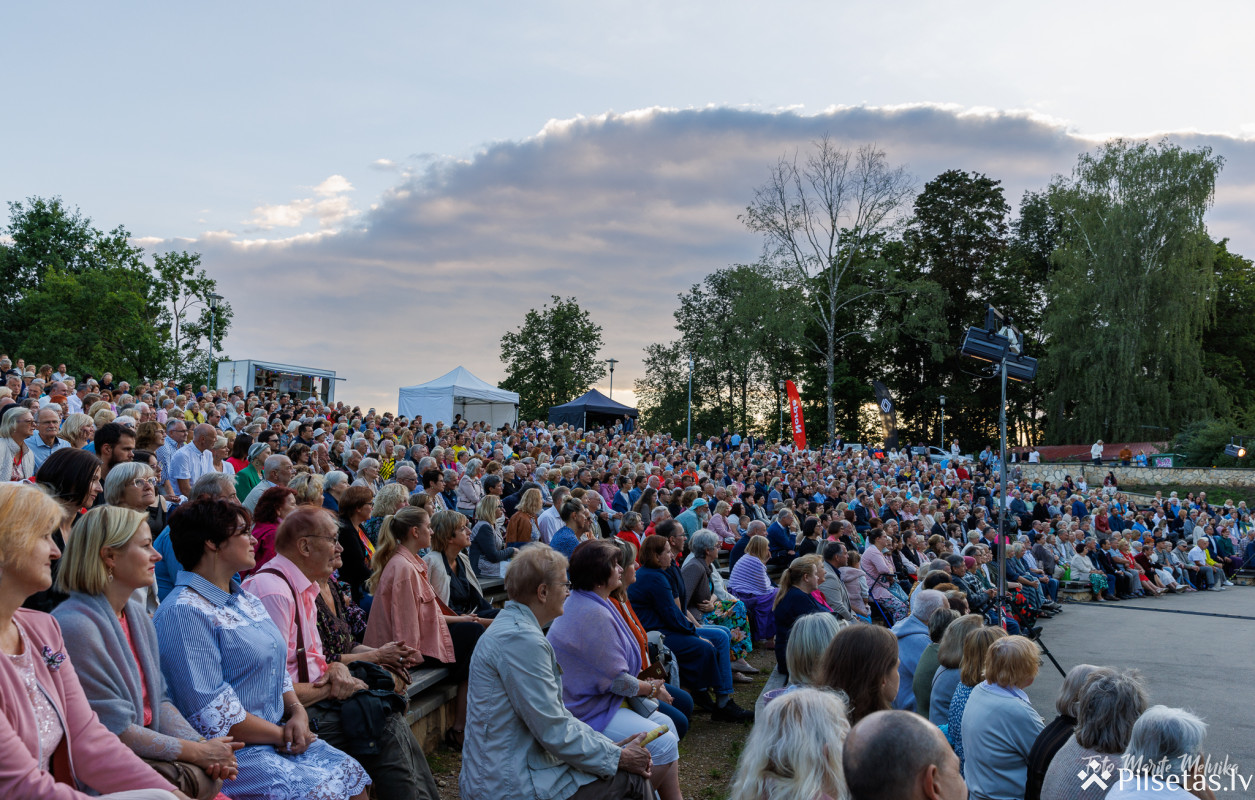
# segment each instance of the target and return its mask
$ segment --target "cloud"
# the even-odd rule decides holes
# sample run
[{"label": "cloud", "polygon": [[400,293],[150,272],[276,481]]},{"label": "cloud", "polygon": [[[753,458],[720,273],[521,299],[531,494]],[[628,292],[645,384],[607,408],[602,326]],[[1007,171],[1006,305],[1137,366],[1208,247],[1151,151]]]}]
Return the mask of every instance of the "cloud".
[{"label": "cloud", "polygon": [[373,169],[384,171],[396,171],[399,169],[399,165],[393,160],[385,158],[379,158],[372,162],[370,166]]},{"label": "cloud", "polygon": [[312,188],[313,197],[302,198],[283,204],[257,206],[253,211],[253,217],[245,223],[255,230],[271,230],[278,227],[296,228],[301,226],[310,218],[316,219],[320,230],[332,229],[360,213],[345,194],[355,190],[348,180],[339,174],[331,176]]},{"label": "cloud", "polygon": [[[397,387],[429,380],[461,364],[489,382],[501,380],[500,337],[555,294],[576,297],[604,329],[604,357],[617,357],[616,396],[642,374],[642,350],[648,343],[672,339],[676,295],[719,267],[756,260],[762,245],[737,219],[774,162],[828,133],[844,148],[874,142],[924,183],[946,169],[976,170],[1001,181],[1013,206],[1026,190],[1042,189],[1054,175],[1070,173],[1078,154],[1094,146],[1057,122],[1028,112],[912,105],[891,108],[841,107],[815,115],[713,107],[687,110],[657,108],[550,122],[532,139],[495,143],[468,159],[434,159],[398,182],[344,228],[353,211],[344,188],[280,206],[259,206],[250,225],[266,230],[318,220],[319,228],[276,240],[218,232],[193,244],[237,313],[225,349],[234,356],[334,369],[348,381],[337,385],[341,400],[395,409]],[[1209,224],[1216,235],[1230,236],[1235,252],[1255,253],[1255,142],[1189,133],[1172,137],[1185,146],[1209,145],[1228,159]],[[326,191],[345,185],[328,178]]]}]

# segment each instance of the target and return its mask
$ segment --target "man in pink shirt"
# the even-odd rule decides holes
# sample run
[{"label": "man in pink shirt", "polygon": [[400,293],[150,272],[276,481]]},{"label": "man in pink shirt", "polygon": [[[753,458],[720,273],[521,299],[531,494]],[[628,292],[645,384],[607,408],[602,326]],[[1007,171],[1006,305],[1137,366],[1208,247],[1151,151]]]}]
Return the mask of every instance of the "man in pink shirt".
[{"label": "man in pink shirt", "polygon": [[[276,556],[245,581],[242,588],[258,597],[288,644],[287,666],[298,699],[306,709],[314,731],[328,743],[353,755],[371,776],[379,797],[436,800],[440,795],[423,753],[401,713],[388,713],[381,732],[368,749],[341,727],[341,703],[368,686],[338,660],[327,661],[317,626],[317,601],[320,591],[319,581],[327,580],[341,563],[342,546],[338,543],[336,518],[323,508],[303,507],[288,515],[275,534]],[[353,653],[370,662],[372,651]]]}]

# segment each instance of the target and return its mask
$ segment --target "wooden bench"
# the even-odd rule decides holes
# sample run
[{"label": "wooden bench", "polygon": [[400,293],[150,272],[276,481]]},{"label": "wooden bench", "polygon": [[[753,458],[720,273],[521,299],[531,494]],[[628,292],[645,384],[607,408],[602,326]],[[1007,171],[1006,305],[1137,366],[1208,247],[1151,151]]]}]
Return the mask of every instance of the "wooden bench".
[{"label": "wooden bench", "polygon": [[1065,600],[1073,602],[1092,602],[1094,599],[1092,588],[1088,581],[1084,582],[1076,581],[1069,581],[1067,582],[1061,582],[1059,588],[1059,596],[1061,600]]}]

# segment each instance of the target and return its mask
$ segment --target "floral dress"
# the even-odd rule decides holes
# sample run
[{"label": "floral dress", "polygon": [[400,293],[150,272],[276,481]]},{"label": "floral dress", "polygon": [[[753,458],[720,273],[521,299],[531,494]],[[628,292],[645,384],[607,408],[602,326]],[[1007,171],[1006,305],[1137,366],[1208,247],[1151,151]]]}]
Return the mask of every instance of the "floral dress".
[{"label": "floral dress", "polygon": [[[189,723],[206,739],[224,736],[249,713],[280,726],[284,718],[284,693],[294,688],[287,669],[287,644],[260,601],[233,582],[229,594],[196,573],[180,572],[176,586],[154,615],[162,666],[170,697]],[[288,756],[272,745],[250,744],[237,752],[238,778],[224,782],[223,793],[236,800],[343,800],[359,794],[371,781],[357,760],[317,738],[303,754]]]}]

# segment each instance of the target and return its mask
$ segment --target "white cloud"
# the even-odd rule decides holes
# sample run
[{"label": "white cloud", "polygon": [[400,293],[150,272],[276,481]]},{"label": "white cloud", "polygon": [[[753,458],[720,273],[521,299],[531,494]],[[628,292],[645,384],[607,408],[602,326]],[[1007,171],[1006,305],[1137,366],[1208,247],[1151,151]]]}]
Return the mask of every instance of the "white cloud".
[{"label": "white cloud", "polygon": [[342,175],[333,175],[311,189],[315,197],[297,199],[288,203],[256,206],[253,211],[253,217],[245,223],[255,230],[271,230],[278,227],[300,228],[309,219],[315,219],[322,230],[330,230],[359,213],[345,193],[353,191],[354,187]]},{"label": "white cloud", "polygon": [[[604,357],[616,357],[615,397],[628,398],[646,344],[672,339],[676,295],[718,267],[757,259],[761,244],[737,219],[776,159],[828,133],[844,147],[875,141],[924,183],[946,169],[976,170],[1001,181],[1013,207],[1026,190],[1044,188],[1054,174],[1067,174],[1092,143],[1038,113],[912,105],[892,108],[844,107],[816,115],[723,108],[655,109],[551,122],[533,139],[493,144],[472,158],[436,160],[383,193],[360,217],[342,191],[274,206],[259,206],[250,225],[267,229],[318,225],[277,240],[220,230],[193,243],[237,312],[225,349],[235,358],[261,358],[336,370],[349,381],[336,388],[343,400],[395,409],[397,387],[427,380],[461,364],[488,381],[501,380],[500,337],[555,294],[574,295],[604,329]],[[1228,159],[1209,221],[1214,234],[1231,237],[1234,252],[1255,254],[1255,141],[1190,133],[1171,137],[1186,147],[1209,145]],[[275,325],[275,297],[300,310],[295,324]]]},{"label": "white cloud", "polygon": [[395,171],[399,169],[399,165],[393,160],[385,158],[379,158],[372,162],[370,166],[373,169],[384,171]]}]

